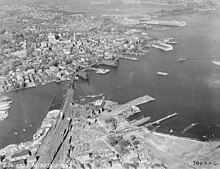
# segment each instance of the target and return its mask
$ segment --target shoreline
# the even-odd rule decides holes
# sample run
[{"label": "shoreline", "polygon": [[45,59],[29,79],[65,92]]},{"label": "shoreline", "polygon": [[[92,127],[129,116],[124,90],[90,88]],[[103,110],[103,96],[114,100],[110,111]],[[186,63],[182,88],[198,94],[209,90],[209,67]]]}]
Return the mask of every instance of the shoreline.
[{"label": "shoreline", "polygon": [[[60,109],[58,110],[50,110],[46,115],[41,124],[40,129],[39,127],[34,135],[33,133],[33,139],[29,141],[19,143],[15,144],[10,144],[0,149],[0,156],[3,151],[9,147],[11,147],[15,146],[19,149],[20,148],[21,150],[24,146],[24,145],[36,142],[37,140],[34,139],[41,129],[46,128],[47,128],[45,122],[50,121],[50,117],[47,117],[53,112],[57,112],[58,116],[57,114],[56,119],[53,124],[54,126],[44,133],[44,137],[39,139],[44,139],[48,133],[58,125],[60,121],[60,119],[63,113],[62,113],[64,108],[65,109],[67,108],[65,104],[65,102],[68,96],[68,91],[67,89],[66,96],[61,104],[62,105]],[[144,130],[148,132],[150,132],[158,136],[161,136],[174,139],[177,138],[181,140],[189,141],[193,142],[202,143],[206,143],[208,142],[197,139],[188,137],[183,137],[174,135],[151,131],[145,128],[143,127],[145,126],[139,126],[141,127],[137,130]],[[114,105],[117,107],[113,107],[112,112],[114,115],[117,111],[121,111],[124,109],[130,104],[134,105],[134,106],[138,105],[137,106],[144,103],[143,99],[140,99],[143,97],[139,97],[128,102],[127,103],[118,105],[119,104]],[[146,97],[146,96],[142,98],[147,98],[151,100],[147,101],[150,102],[155,101],[155,98],[148,96]],[[212,142],[216,142],[214,139],[213,141],[209,141]],[[109,102],[113,102],[111,101],[109,100]],[[140,103],[137,102],[141,101],[140,102]],[[128,114],[129,116],[131,115],[129,114]],[[24,88],[27,89],[29,88]],[[85,105],[80,105],[83,106]],[[36,85],[35,87],[37,87]]]},{"label": "shoreline", "polygon": [[[142,164],[147,160],[140,155],[147,156],[149,151],[154,154],[153,158],[161,161],[160,164],[164,164],[167,166],[193,166],[191,159],[198,160],[200,152],[204,154],[209,153],[209,158],[211,158],[215,151],[219,146],[220,142],[215,141],[205,142],[188,138],[170,135],[156,132],[146,126],[141,126],[139,127],[132,123],[126,118],[140,110],[137,106],[148,103],[156,99],[148,95],[142,96],[119,105],[115,102],[105,99],[104,95],[102,98],[84,105],[76,103],[72,100],[76,89],[72,89],[73,84],[71,83],[69,88],[66,92],[66,96],[63,100],[61,108],[58,110],[49,111],[42,122],[41,126],[33,136],[33,140],[16,144],[9,145],[0,150],[0,156],[4,156],[4,158],[0,164],[7,165],[16,165],[19,160],[28,160],[28,163],[22,165],[30,165],[34,168],[36,168],[40,165],[45,164],[50,168],[55,164],[61,163],[68,165],[66,161],[69,157],[69,156],[79,161],[80,165],[86,163],[85,157],[85,153],[101,150],[104,152],[108,151],[110,154],[109,158],[114,159],[111,154],[120,154],[120,165],[116,168],[122,169],[124,164],[130,164],[131,160],[133,156],[129,156],[128,152],[133,153],[141,157],[141,159],[138,163]],[[124,149],[118,149],[111,140],[120,137],[131,144],[134,150],[128,149],[125,152],[127,146],[125,145]],[[25,157],[18,154],[26,151],[32,152]],[[134,138],[140,146],[134,146]],[[178,159],[175,164],[171,163],[174,159]],[[144,123],[143,119],[139,119],[140,124]],[[155,165],[154,161],[151,161],[151,166]],[[188,157],[187,153],[191,153],[191,158]],[[69,146],[74,146],[74,149],[69,149]],[[147,151],[141,153],[144,147]],[[219,162],[216,158],[212,160],[216,159],[215,163]],[[30,162],[29,158],[33,159]]]}]

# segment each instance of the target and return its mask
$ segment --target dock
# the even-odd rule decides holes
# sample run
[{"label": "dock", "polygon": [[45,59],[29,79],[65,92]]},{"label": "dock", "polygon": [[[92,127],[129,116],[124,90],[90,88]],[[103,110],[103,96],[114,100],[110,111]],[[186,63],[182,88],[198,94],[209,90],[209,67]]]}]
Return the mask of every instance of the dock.
[{"label": "dock", "polygon": [[174,113],[165,117],[155,121],[148,124],[145,126],[151,125],[158,124],[163,121],[167,120],[178,115],[178,113]]},{"label": "dock", "polygon": [[172,51],[173,50],[173,46],[169,44],[164,43],[160,41],[156,41],[158,42],[154,42],[152,45],[152,47],[165,51]]},{"label": "dock", "polygon": [[126,103],[122,105],[117,106],[116,108],[112,110],[111,114],[118,114],[123,112],[124,111],[125,111],[130,107],[139,105],[150,102],[155,100],[156,99],[150,96],[146,95],[141,97],[140,97],[128,102],[129,103]]},{"label": "dock", "polygon": [[135,121],[131,123],[131,125],[136,126],[138,126],[151,120],[151,117],[146,117],[144,118],[143,118],[139,120],[135,120]]}]

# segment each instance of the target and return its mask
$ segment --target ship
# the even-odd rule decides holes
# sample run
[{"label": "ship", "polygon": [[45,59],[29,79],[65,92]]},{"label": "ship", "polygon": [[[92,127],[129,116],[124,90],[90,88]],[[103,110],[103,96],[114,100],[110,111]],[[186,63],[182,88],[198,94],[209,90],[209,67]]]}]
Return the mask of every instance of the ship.
[{"label": "ship", "polygon": [[189,130],[191,129],[199,123],[193,123],[191,124],[185,128],[185,129],[181,131],[181,134],[183,134]]},{"label": "ship", "polygon": [[179,57],[178,62],[183,62],[187,60],[184,58],[180,58]]},{"label": "ship", "polygon": [[161,20],[151,20],[144,22],[149,25],[156,25],[167,26],[178,27],[182,27],[186,25],[186,22],[184,21],[179,21],[173,20],[169,21]]},{"label": "ship", "polygon": [[167,76],[168,76],[168,73],[164,72],[157,72],[158,75]]},{"label": "ship", "polygon": [[216,61],[212,60],[212,64],[213,63],[217,65],[220,66],[220,61]]}]

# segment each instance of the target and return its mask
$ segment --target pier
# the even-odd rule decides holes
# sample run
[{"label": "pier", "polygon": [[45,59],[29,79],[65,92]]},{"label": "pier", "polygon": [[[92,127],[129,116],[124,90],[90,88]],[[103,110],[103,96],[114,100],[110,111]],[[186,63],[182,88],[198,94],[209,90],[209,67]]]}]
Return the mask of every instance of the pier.
[{"label": "pier", "polygon": [[131,123],[131,125],[136,126],[138,126],[151,120],[151,117],[146,117],[139,120],[136,120]]},{"label": "pier", "polygon": [[173,50],[173,46],[169,44],[164,43],[160,41],[156,42],[155,41],[152,45],[152,47],[163,50],[164,51],[172,51]]},{"label": "pier", "polygon": [[167,120],[178,115],[178,113],[174,113],[165,117],[155,121],[148,124],[145,126],[151,125],[158,124],[163,121]]},{"label": "pier", "polygon": [[156,99],[150,96],[146,95],[141,97],[140,97],[133,100],[125,104],[119,106],[112,110],[111,114],[120,114],[122,112],[127,110],[129,106],[130,107],[135,106],[150,102],[155,100]]}]

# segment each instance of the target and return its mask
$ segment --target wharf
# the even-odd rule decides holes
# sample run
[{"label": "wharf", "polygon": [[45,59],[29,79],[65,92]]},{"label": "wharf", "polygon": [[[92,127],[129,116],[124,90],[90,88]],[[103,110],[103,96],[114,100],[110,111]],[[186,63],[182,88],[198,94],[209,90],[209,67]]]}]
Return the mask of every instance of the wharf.
[{"label": "wharf", "polygon": [[151,117],[147,117],[143,118],[139,120],[135,120],[135,121],[131,123],[131,125],[136,126],[140,125],[147,122],[151,120]]},{"label": "wharf", "polygon": [[159,124],[161,122],[176,116],[178,115],[178,113],[174,113],[165,117],[155,121],[148,124],[146,126],[155,124]]},{"label": "wharf", "polygon": [[172,51],[173,50],[173,46],[169,44],[163,43],[159,41],[154,43],[153,42],[152,47],[163,50],[164,51]]},{"label": "wharf", "polygon": [[112,110],[111,114],[118,114],[124,111],[129,107],[135,106],[150,102],[155,100],[156,99],[150,96],[146,95],[135,99],[131,101],[129,101],[129,102],[119,106]]}]

